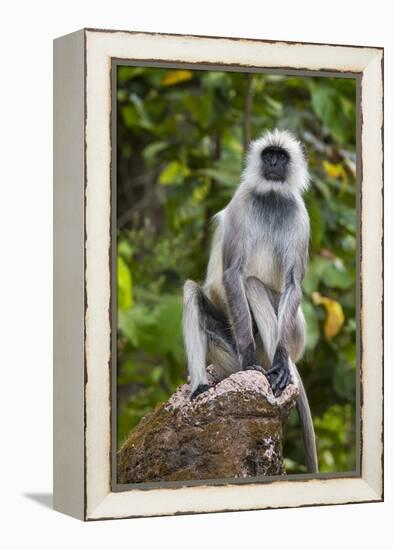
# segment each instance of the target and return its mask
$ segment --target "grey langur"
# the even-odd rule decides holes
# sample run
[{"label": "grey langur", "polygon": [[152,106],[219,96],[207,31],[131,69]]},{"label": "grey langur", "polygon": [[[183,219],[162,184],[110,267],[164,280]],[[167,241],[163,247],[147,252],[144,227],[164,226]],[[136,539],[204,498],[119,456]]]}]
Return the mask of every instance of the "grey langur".
[{"label": "grey langur", "polygon": [[276,396],[292,381],[299,386],[299,395],[297,406],[302,425],[307,468],[311,472],[318,472],[314,429],[308,400],[295,363],[303,353],[305,341],[305,321],[301,307],[302,286],[308,255],[309,233],[309,219],[302,195],[310,183],[305,148],[291,133],[275,129],[251,143],[239,186],[229,204],[215,216],[216,226],[205,281],[202,287],[189,279],[184,285],[183,333],[192,393],[191,400],[209,388],[205,367],[212,362],[223,378],[239,370],[255,369],[265,373]]}]

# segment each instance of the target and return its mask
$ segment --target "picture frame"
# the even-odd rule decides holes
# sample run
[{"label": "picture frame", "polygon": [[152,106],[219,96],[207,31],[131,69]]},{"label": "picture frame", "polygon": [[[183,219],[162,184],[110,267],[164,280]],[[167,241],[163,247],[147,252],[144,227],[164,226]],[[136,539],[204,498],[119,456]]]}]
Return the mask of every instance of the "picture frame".
[{"label": "picture frame", "polygon": [[[84,29],[54,40],[54,509],[82,520],[91,520],[353,503],[383,501],[383,48],[166,34]],[[116,234],[115,195],[113,191],[116,118],[114,114],[113,85],[115,70],[119,63],[147,66],[185,67],[324,76],[350,76],[358,80],[357,169],[359,228],[358,281],[359,329],[358,380],[359,411],[358,418],[359,447],[357,471],[350,475],[300,475],[240,483],[204,481],[157,486],[117,488],[114,475],[113,410],[116,391],[113,381],[116,346],[114,239]]]}]

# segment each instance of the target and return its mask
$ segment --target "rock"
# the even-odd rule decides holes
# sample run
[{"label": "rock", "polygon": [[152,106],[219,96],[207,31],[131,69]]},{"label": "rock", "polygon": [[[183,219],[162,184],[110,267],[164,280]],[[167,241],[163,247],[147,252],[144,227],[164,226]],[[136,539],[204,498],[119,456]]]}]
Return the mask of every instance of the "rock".
[{"label": "rock", "polygon": [[227,478],[243,478],[268,475],[277,475],[285,473],[282,455],[282,424],[298,397],[298,387],[290,384],[278,398],[274,397],[267,379],[262,373],[253,370],[238,372],[219,382],[213,367],[208,367],[209,383],[215,386],[190,402],[190,386],[186,384],[180,387],[166,403],[158,405],[151,413],[144,417],[132,431],[118,453],[118,483],[133,483],[159,481],[220,479]]}]

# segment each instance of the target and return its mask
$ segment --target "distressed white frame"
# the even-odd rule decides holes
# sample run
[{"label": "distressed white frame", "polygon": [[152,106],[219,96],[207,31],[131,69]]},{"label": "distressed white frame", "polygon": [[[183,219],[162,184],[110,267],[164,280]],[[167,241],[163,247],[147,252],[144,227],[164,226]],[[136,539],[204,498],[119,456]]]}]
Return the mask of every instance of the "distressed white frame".
[{"label": "distressed white frame", "polygon": [[[85,366],[84,418],[79,419],[84,427],[84,470],[80,477],[84,485],[83,501],[74,506],[68,505],[70,498],[64,485],[57,481],[57,508],[87,520],[230,510],[243,510],[354,502],[379,501],[383,498],[383,369],[382,313],[383,283],[382,279],[383,183],[383,49],[377,48],[259,41],[255,40],[121,32],[116,31],[84,30],[81,55],[85,55],[85,212],[85,344],[84,348]],[[282,481],[220,486],[201,485],[181,488],[132,489],[120,492],[111,492],[111,428],[110,405],[111,373],[110,295],[111,153],[110,118],[111,112],[111,63],[113,59],[179,62],[256,67],[361,73],[361,144],[362,166],[361,197],[361,235],[362,249],[360,275],[362,280],[361,319],[362,340],[361,359],[362,394],[361,413],[361,477]]]}]

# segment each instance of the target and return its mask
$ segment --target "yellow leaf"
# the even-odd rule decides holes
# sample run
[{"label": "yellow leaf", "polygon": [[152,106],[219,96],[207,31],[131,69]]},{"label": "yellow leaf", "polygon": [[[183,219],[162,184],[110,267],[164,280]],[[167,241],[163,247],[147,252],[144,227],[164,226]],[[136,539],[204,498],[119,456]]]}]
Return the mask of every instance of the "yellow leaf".
[{"label": "yellow leaf", "polygon": [[168,72],[162,77],[161,82],[162,86],[170,86],[182,82],[186,81],[191,79],[193,75],[191,71],[187,70],[173,70]]},{"label": "yellow leaf", "polygon": [[347,179],[347,175],[344,168],[342,164],[334,164],[324,160],[323,163],[323,167],[325,171],[326,174],[330,177],[334,179],[341,179],[344,183]]},{"label": "yellow leaf", "polygon": [[324,333],[326,340],[330,340],[339,333],[344,323],[345,319],[342,307],[338,302],[330,298],[323,296],[317,292],[313,292],[312,296],[313,302],[317,305],[324,305],[327,315],[324,326]]}]

